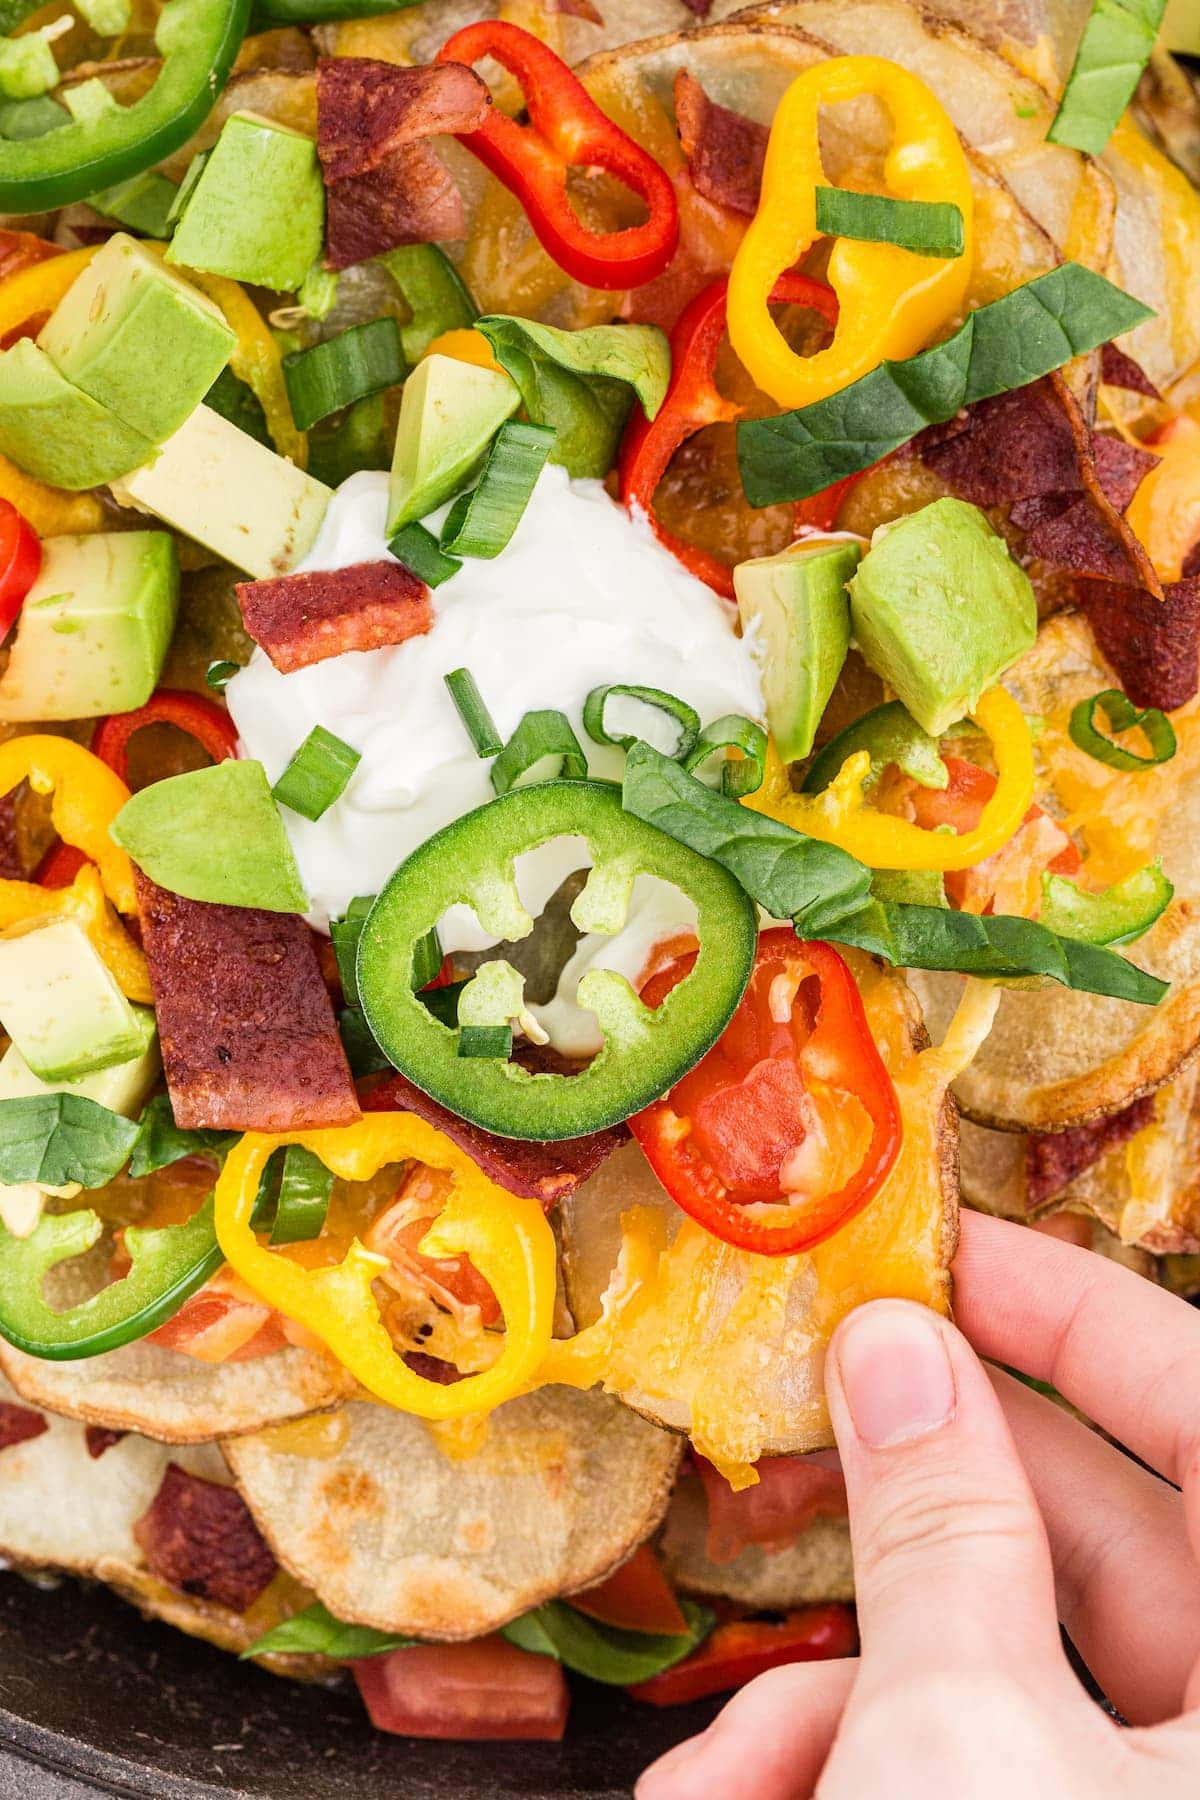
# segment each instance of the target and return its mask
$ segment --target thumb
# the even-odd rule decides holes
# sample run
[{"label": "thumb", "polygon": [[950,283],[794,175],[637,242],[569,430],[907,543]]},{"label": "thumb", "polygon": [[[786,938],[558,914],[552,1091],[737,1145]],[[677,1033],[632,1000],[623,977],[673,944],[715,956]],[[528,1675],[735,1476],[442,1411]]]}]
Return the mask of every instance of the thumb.
[{"label": "thumb", "polygon": [[886,1299],[860,1307],[843,1321],[831,1342],[826,1371],[827,1393],[848,1492],[862,1648],[861,1688],[936,1669],[943,1671],[1006,1667],[1015,1675],[1047,1677],[1055,1667],[1070,1681],[1059,1638],[1050,1554],[1040,1516],[993,1389],[974,1353],[953,1326],[916,1303]]}]

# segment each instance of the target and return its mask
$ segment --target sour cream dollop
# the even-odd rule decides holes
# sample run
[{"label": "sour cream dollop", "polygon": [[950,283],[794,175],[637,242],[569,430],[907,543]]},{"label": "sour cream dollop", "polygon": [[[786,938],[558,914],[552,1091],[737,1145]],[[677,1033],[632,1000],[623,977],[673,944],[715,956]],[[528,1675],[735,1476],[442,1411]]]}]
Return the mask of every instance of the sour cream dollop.
[{"label": "sour cream dollop", "polygon": [[[434,624],[429,633],[388,649],[343,654],[290,674],[280,674],[261,649],[225,689],[244,755],[261,761],[273,783],[312,728],[321,725],[360,752],[361,760],[343,796],[317,822],[281,811],[311,903],[310,921],[321,930],[357,896],[377,893],[401,860],[436,831],[494,797],[486,761],[477,756],[442,678],[462,666],[472,673],[503,740],[529,709],[554,708],[566,713],[587,753],[591,773],[619,779],[623,752],[593,744],[582,728],[583,703],[593,687],[613,682],[658,687],[691,703],[705,723],[728,712],[763,719],[761,681],[749,647],[734,635],[730,610],[658,543],[645,521],[631,520],[596,481],[572,480],[557,465],[546,465],[511,543],[494,560],[465,560],[461,571],[433,593]],[[692,919],[683,897],[655,880],[636,885],[626,926],[616,938],[585,938],[564,972],[557,999],[538,1011],[557,1048],[580,1054],[599,1047],[593,1021],[571,1004],[584,967],[611,966],[635,980],[652,945]],[[364,471],[337,490],[304,570],[333,569],[386,558],[387,475]],[[576,841],[547,845],[519,860],[518,883],[525,906],[535,915],[567,874],[587,863]],[[466,908],[454,908],[440,926],[445,949],[479,949],[492,943]],[[652,715],[640,709],[637,729],[644,730]]]}]

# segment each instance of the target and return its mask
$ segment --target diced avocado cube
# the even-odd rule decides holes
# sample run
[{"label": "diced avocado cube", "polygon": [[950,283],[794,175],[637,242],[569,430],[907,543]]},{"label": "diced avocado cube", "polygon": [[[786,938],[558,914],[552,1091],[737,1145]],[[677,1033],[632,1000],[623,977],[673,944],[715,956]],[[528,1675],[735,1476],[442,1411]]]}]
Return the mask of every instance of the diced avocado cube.
[{"label": "diced avocado cube", "polygon": [[151,440],[66,379],[43,350],[30,339],[22,339],[0,354],[0,451],[26,472],[54,486],[77,492],[114,479],[145,462],[155,449]]},{"label": "diced avocado cube", "polygon": [[64,377],[156,445],[172,435],[204,397],[231,354],[237,339],[216,306],[164,264],[162,258],[125,233],[116,233],[79,274],[43,328],[37,341]]},{"label": "diced avocado cube", "polygon": [[809,549],[800,548],[738,564],[734,570],[734,587],[743,628],[760,668],[767,721],[781,757],[788,763],[810,755],[815,734],[846,657],[850,636],[850,612],[846,586],[862,554],[856,542],[839,542]]},{"label": "diced avocado cube", "polygon": [[95,210],[146,237],[163,240],[169,233],[169,215],[178,191],[177,185],[165,176],[153,170],[147,170],[91,195],[88,202]]},{"label": "diced avocado cube", "polygon": [[429,514],[467,485],[500,426],[517,411],[521,397],[515,383],[505,374],[437,354],[426,356],[404,384],[389,486],[388,536]]},{"label": "diced avocado cube", "polygon": [[112,488],[117,501],[154,514],[256,579],[285,574],[304,558],[314,542],[332,495],[330,489],[259,443],[210,408],[200,405],[150,462],[128,474]]},{"label": "diced avocado cube", "polygon": [[145,1015],[132,1007],[79,923],[71,919],[58,919],[0,939],[0,1021],[32,1072],[44,1081],[73,1080],[134,1059],[146,1051]]},{"label": "diced avocado cube", "polygon": [[250,112],[230,115],[185,206],[168,254],[170,262],[279,290],[296,290],[322,254],[325,212],[324,185],[313,139]]},{"label": "diced avocado cube", "polygon": [[309,904],[281,817],[261,763],[250,760],[227,760],[209,767],[154,783],[130,797],[111,825],[109,833],[151,880],[170,891],[197,901],[283,912],[304,912]]},{"label": "diced avocado cube", "polygon": [[1036,641],[1037,606],[1030,581],[979,508],[954,498],[943,498],[880,529],[850,582],[852,629],[865,660],[893,689],[918,723],[935,738],[972,710],[980,695]]},{"label": "diced avocado cube", "polygon": [[45,1081],[34,1074],[14,1042],[0,1058],[0,1100],[34,1097],[51,1091],[78,1094],[130,1119],[139,1115],[157,1079],[161,1067],[154,1011],[150,1007],[130,1006],[141,1035],[141,1048],[129,1059],[71,1080]]},{"label": "diced avocado cube", "polygon": [[174,540],[164,531],[138,531],[57,536],[44,540],[41,572],[24,602],[6,671],[0,679],[0,721],[79,719],[131,711],[144,704],[157,686],[176,620],[180,575]]}]

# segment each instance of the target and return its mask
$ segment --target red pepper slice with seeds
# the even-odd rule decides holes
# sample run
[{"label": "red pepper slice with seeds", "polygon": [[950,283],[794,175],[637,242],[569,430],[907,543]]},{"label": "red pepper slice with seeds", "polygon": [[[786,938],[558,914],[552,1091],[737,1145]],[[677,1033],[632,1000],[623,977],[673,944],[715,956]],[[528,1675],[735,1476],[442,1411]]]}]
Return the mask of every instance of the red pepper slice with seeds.
[{"label": "red pepper slice with seeds", "polygon": [[145,705],[133,711],[109,716],[99,724],[91,750],[128,785],[128,744],[134,734],[148,725],[163,723],[172,725],[194,738],[216,763],[236,756],[237,732],[229,715],[212,701],[188,691],[163,688],[157,691]]},{"label": "red pepper slice with seeds", "polygon": [[[527,30],[501,21],[484,20],[459,30],[442,47],[436,60],[471,65],[488,56],[498,61],[520,84],[530,122],[523,126],[493,106],[480,129],[460,135],[460,141],[517,197],[540,243],[564,272],[592,288],[618,290],[636,287],[659,276],[671,262],[679,239],[678,207],[673,183],[658,163],[599,108],[564,61]],[[605,170],[643,201],[649,216],[641,223],[620,231],[596,232],[584,225],[568,197],[567,176],[571,167]]]}]

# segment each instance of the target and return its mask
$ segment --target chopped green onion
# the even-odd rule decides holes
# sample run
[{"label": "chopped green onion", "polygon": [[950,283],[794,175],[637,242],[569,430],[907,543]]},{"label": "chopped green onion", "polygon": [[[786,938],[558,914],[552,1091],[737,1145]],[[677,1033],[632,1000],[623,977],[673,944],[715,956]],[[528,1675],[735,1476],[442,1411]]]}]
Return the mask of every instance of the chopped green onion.
[{"label": "chopped green onion", "polygon": [[375,895],[354,897],[344,915],[331,920],[329,928],[335,954],[344,999],[349,1006],[357,1007],[359,1003],[356,976],[356,957],[359,938],[367,916],[375,900]]},{"label": "chopped green onion", "polygon": [[516,788],[554,779],[585,779],[588,773],[586,756],[565,714],[555,709],[526,712],[491,768],[491,781],[498,797]]},{"label": "chopped green onion", "polygon": [[469,978],[447,983],[441,987],[429,989],[422,994],[423,1003],[428,1011],[443,1024],[453,1029],[457,1024],[459,1000]]},{"label": "chopped green onion", "polygon": [[90,196],[88,202],[96,211],[143,235],[156,239],[165,239],[169,234],[168,220],[178,190],[176,184],[156,171],[146,170],[140,174]]},{"label": "chopped green onion", "polygon": [[268,1231],[272,1229],[275,1217],[284,1151],[280,1148],[271,1154],[260,1177],[250,1220],[252,1231]]},{"label": "chopped green onion", "polygon": [[1048,140],[1099,156],[1131,99],[1151,54],[1165,12],[1166,0],[1094,0],[1056,113],[1047,133]]},{"label": "chopped green onion", "polygon": [[450,556],[442,551],[435,536],[422,523],[414,521],[404,527],[389,540],[388,547],[391,554],[429,587],[436,588],[460,570],[462,566],[461,558]]},{"label": "chopped green onion", "polygon": [[455,268],[443,251],[433,244],[413,244],[386,252],[377,259],[392,277],[410,310],[411,320],[401,328],[402,348],[409,362],[415,365],[435,338],[449,330],[471,327],[479,315],[479,310]]},{"label": "chopped green onion", "polygon": [[513,1033],[511,1025],[495,1026],[483,1026],[463,1025],[458,1030],[457,1054],[462,1057],[499,1058],[508,1059],[512,1052]]},{"label": "chopped green onion", "polygon": [[294,421],[299,430],[306,430],[334,412],[403,381],[408,368],[401,347],[399,328],[394,318],[386,317],[348,328],[331,339],[283,357],[283,370]]},{"label": "chopped green onion", "polygon": [[270,1243],[275,1246],[311,1240],[320,1235],[326,1219],[333,1183],[333,1175],[315,1154],[297,1143],[286,1148]]},{"label": "chopped green onion", "polygon": [[688,753],[682,759],[682,766],[690,773],[695,773],[712,756],[723,750],[737,749],[741,755],[723,757],[720,770],[720,790],[728,798],[739,799],[758,790],[763,782],[767,749],[767,734],[761,725],[743,715],[724,715],[705,727]]},{"label": "chopped green onion", "polygon": [[76,0],[77,9],[85,21],[100,37],[118,37],[129,29],[132,12],[131,0]]},{"label": "chopped green onion", "polygon": [[291,810],[313,821],[319,820],[343,793],[361,758],[360,753],[321,726],[315,726],[293,756],[272,790],[277,801]]},{"label": "chopped green onion", "polygon": [[945,258],[960,258],[964,250],[963,216],[957,205],[899,199],[882,195],[818,186],[816,190],[816,229],[821,234],[869,242],[888,243],[921,255]]},{"label": "chopped green onion", "polygon": [[445,675],[444,680],[478,756],[484,758],[497,756],[502,750],[503,744],[474,679],[464,666]]},{"label": "chopped green onion", "polygon": [[168,212],[166,222],[167,227],[172,230],[178,223],[201,177],[211,152],[207,149],[194,155],[178,187],[172,204]]},{"label": "chopped green onion", "polygon": [[42,136],[70,122],[70,113],[57,101],[46,94],[26,99],[0,101],[0,137],[10,141],[22,141]]},{"label": "chopped green onion", "polygon": [[228,660],[221,660],[210,663],[206,672],[206,686],[216,692],[223,692],[229,681],[239,672],[242,665]]},{"label": "chopped green onion", "polygon": [[273,450],[274,446],[267,425],[263,407],[253,390],[226,365],[220,372],[205,396],[204,404],[261,444]]},{"label": "chopped green onion", "polygon": [[629,748],[643,736],[635,732],[624,734],[610,731],[605,718],[609,698],[614,695],[631,699],[665,714],[676,728],[676,742],[668,747],[656,746],[677,760],[686,757],[697,741],[700,733],[700,718],[694,708],[676,696],[657,688],[632,684],[611,684],[593,689],[587,697],[583,711],[583,727],[595,743]]},{"label": "chopped green onion", "polygon": [[494,558],[508,544],[521,519],[555,439],[555,431],[546,427],[511,421],[501,426],[493,441],[477,488],[455,500],[442,529],[441,550],[484,559]]},{"label": "chopped green onion", "polygon": [[366,1022],[365,1016],[358,1007],[345,1006],[338,1015],[338,1029],[352,1075],[356,1080],[370,1074],[378,1073],[391,1069],[392,1065],[379,1047]]},{"label": "chopped green onion", "polygon": [[336,423],[321,426],[310,435],[308,472],[328,486],[337,487],[350,476],[363,470],[382,470],[388,468],[391,458],[391,444],[385,406],[384,395],[380,393],[355,402]]},{"label": "chopped green onion", "polygon": [[[1069,734],[1075,745],[1105,766],[1125,771],[1146,770],[1170,760],[1178,746],[1171,720],[1158,708],[1136,709],[1121,690],[1109,689],[1081,701],[1073,708],[1069,723]],[[1142,756],[1114,742],[1098,728],[1095,717],[1097,707],[1104,713],[1110,731],[1117,734],[1139,726],[1151,746],[1152,755]]]},{"label": "chopped green onion", "polygon": [[413,991],[421,991],[439,975],[444,959],[444,955],[436,926],[431,928],[414,944],[413,957]]}]

